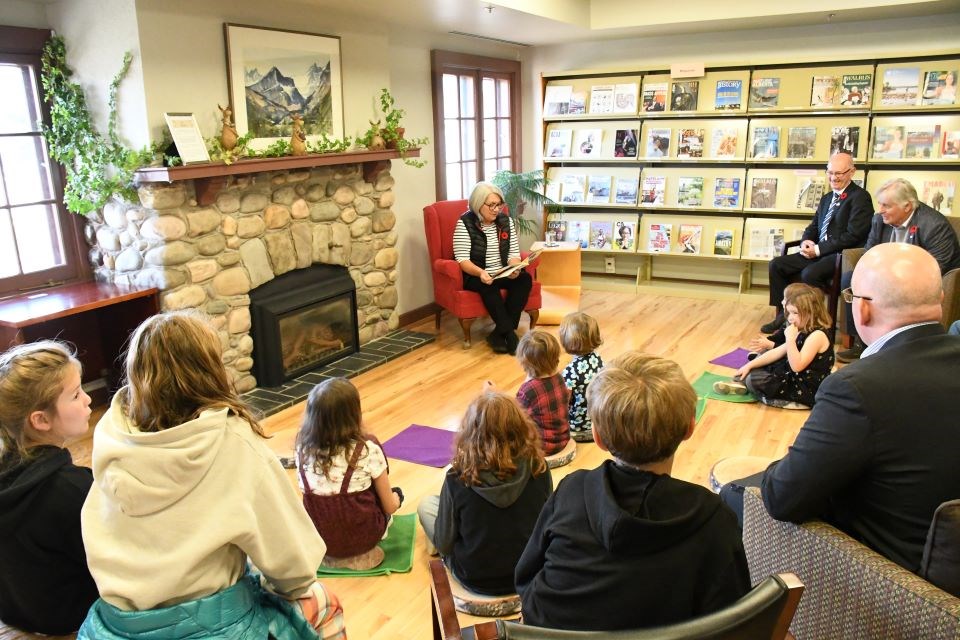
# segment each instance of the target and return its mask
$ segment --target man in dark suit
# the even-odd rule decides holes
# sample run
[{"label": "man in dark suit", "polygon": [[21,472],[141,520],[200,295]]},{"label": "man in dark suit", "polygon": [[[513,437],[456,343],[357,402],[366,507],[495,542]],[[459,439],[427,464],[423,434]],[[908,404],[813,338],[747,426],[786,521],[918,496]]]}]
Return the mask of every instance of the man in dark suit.
[{"label": "man in dark suit", "polygon": [[[919,568],[927,532],[935,510],[943,502],[960,497],[960,441],[957,437],[956,397],[960,396],[960,379],[956,375],[960,354],[960,339],[946,335],[940,323],[942,291],[939,265],[927,251],[905,243],[884,243],[868,251],[858,263],[845,296],[853,301],[853,319],[868,347],[861,359],[832,374],[820,385],[812,412],[785,457],[767,467],[760,482],[765,509],[776,519],[797,522],[821,517],[913,573]],[[742,514],[742,485],[757,484],[750,478],[725,485],[720,496]]]},{"label": "man in dark suit", "polygon": [[[879,244],[891,242],[902,242],[918,246],[926,250],[936,259],[942,274],[960,266],[960,244],[952,226],[942,214],[920,201],[912,184],[905,179],[895,178],[884,183],[876,193],[879,211],[873,218],[865,248],[869,249]],[[859,357],[865,347],[852,322],[848,324],[851,328],[852,346],[837,353],[837,359],[843,362],[851,362]],[[852,272],[845,272],[842,277],[842,289],[850,286]],[[847,318],[851,317],[851,305],[846,305]]]},{"label": "man in dark suit", "polygon": [[769,262],[770,304],[776,308],[776,319],[760,328],[763,333],[772,333],[783,325],[784,319],[782,306],[783,292],[787,285],[799,279],[812,286],[825,289],[830,285],[834,273],[836,254],[847,248],[863,246],[868,234],[873,208],[873,204],[868,192],[852,182],[856,170],[852,156],[846,152],[837,152],[831,156],[827,166],[827,175],[832,190],[822,197],[813,220],[803,234],[799,253],[776,257]]}]

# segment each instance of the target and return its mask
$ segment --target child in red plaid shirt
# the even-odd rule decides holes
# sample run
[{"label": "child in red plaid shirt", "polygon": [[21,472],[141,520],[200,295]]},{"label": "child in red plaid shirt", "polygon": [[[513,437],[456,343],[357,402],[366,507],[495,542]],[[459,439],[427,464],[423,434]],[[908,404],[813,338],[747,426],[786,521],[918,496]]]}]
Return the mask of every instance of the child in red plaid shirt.
[{"label": "child in red plaid shirt", "polygon": [[528,377],[518,390],[517,399],[526,410],[537,425],[540,432],[545,454],[550,455],[560,452],[567,444],[570,438],[568,419],[568,409],[570,392],[558,370],[560,349],[560,344],[554,336],[544,331],[534,330],[524,335],[517,347],[517,358]]}]

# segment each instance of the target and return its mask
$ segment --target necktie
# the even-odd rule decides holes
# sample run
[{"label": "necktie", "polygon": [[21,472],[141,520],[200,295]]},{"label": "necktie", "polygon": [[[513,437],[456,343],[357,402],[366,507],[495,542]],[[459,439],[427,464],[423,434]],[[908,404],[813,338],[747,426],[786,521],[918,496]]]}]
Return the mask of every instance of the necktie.
[{"label": "necktie", "polygon": [[829,225],[836,210],[839,205],[840,199],[838,194],[834,193],[832,201],[824,218],[823,221],[820,233],[819,240],[821,242],[825,241],[827,237]]}]

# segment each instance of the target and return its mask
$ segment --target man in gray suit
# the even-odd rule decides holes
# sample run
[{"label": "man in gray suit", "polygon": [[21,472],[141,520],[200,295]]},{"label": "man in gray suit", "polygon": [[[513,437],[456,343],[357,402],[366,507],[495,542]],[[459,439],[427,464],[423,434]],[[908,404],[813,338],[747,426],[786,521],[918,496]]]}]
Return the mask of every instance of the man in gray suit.
[{"label": "man in gray suit", "polygon": [[[865,246],[867,250],[876,245],[889,242],[899,242],[917,245],[926,250],[936,259],[942,274],[960,266],[960,245],[952,226],[941,213],[920,201],[913,185],[905,179],[895,178],[884,183],[876,193],[879,211],[874,217]],[[843,363],[858,359],[865,347],[853,323],[848,321],[853,341],[851,348],[837,353],[837,359]],[[841,288],[850,287],[852,272],[847,272],[842,275]],[[852,319],[850,304],[846,306],[847,319]]]}]

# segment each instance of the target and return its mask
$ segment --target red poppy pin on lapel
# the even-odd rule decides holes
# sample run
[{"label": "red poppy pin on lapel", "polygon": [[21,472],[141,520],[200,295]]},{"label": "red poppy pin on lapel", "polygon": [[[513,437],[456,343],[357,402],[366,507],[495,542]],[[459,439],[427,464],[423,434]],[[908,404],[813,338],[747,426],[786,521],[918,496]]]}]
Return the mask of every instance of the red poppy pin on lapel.
[{"label": "red poppy pin on lapel", "polygon": [[502,233],[501,231],[500,238],[502,240],[506,240],[510,237],[509,236],[508,232],[504,231]]},{"label": "red poppy pin on lapel", "polygon": [[839,200],[844,200],[847,198],[847,194],[846,192],[842,192],[839,197],[841,199]]}]

